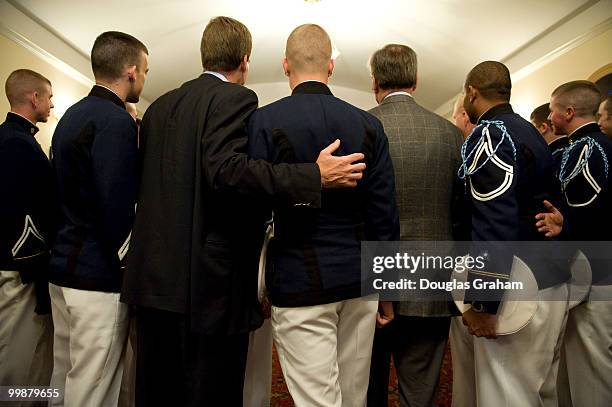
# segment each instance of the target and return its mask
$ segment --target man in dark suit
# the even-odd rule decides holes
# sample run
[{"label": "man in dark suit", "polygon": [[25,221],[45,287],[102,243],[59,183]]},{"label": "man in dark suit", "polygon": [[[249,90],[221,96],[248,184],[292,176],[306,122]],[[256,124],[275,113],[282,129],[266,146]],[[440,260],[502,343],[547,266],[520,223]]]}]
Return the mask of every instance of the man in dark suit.
[{"label": "man in dark suit", "polygon": [[[296,406],[364,406],[366,399],[371,349],[377,313],[377,295],[363,297],[361,291],[361,240],[381,241],[396,240],[399,235],[393,168],[389,155],[388,142],[381,124],[375,117],[334,97],[326,84],[334,68],[330,38],[322,28],[311,23],[295,28],[288,38],[283,68],[289,79],[292,95],[257,110],[249,121],[249,152],[255,158],[261,158],[277,163],[310,163],[315,161],[319,150],[329,142],[332,134],[341,134],[343,152],[365,151],[367,167],[364,178],[354,190],[323,191],[320,211],[308,211],[301,207],[289,208],[274,201],[274,240],[268,254],[273,265],[267,278],[272,310],[272,329],[284,375]],[[387,309],[387,317],[391,319],[391,311]]]},{"label": "man in dark suit", "polygon": [[136,38],[122,32],[105,32],[96,38],[91,53],[92,68],[96,82],[89,95],[69,108],[57,125],[52,142],[53,162],[62,212],[60,229],[53,248],[50,264],[50,289],[55,330],[54,339],[54,367],[51,384],[54,388],[65,388],[64,398],[53,399],[52,405],[82,406],[87,405],[106,406],[117,405],[123,368],[123,359],[128,323],[127,306],[119,302],[123,265],[128,248],[130,232],[133,223],[138,183],[137,125],[125,108],[125,102],[138,102],[148,70],[147,48]]},{"label": "man in dark suit", "polygon": [[555,162],[555,167],[558,169],[564,149],[569,145],[569,140],[567,136],[563,134],[559,135],[555,134],[555,130],[549,119],[550,111],[548,102],[533,110],[530,116],[531,123],[533,124],[549,146]]},{"label": "man in dark suit", "polygon": [[11,108],[4,123],[0,124],[0,189],[2,193],[0,206],[0,386],[48,386],[52,367],[52,323],[49,314],[50,308],[46,278],[50,247],[54,237],[56,217],[52,170],[48,160],[35,138],[38,122],[46,122],[53,107],[51,82],[37,72],[26,69],[19,69],[10,74],[6,82],[6,94]]},{"label": "man in dark suit", "polygon": [[[389,139],[389,147],[395,170],[395,179],[400,221],[400,239],[411,241],[453,241],[451,207],[457,195],[463,190],[462,186],[452,189],[460,163],[460,149],[462,138],[460,131],[448,121],[420,106],[412,97],[417,85],[417,55],[411,48],[404,45],[390,44],[375,52],[370,61],[375,96],[379,106],[369,111],[381,121]],[[392,353],[396,369],[402,406],[434,406],[440,369],[448,336],[451,312],[447,301],[411,301],[405,300],[396,304],[395,320],[387,327],[376,330],[368,394],[368,406],[387,406],[389,367]]]},{"label": "man in dark suit", "polygon": [[247,27],[228,16],[211,19],[203,32],[201,47],[203,74],[162,96],[148,108],[141,125],[141,146],[144,152],[141,184],[128,269],[125,275],[122,300],[137,306],[138,318],[137,377],[136,401],[138,405],[241,405],[249,332],[262,324],[261,310],[257,298],[257,267],[263,234],[262,225],[257,224],[253,204],[256,199],[270,199],[284,207],[321,207],[321,187],[352,186],[361,178],[365,164],[351,164],[364,157],[360,153],[338,158],[330,155],[338,143],[323,151],[317,163],[271,165],[265,161],[248,159],[245,122],[257,106],[257,98],[254,92],[242,86],[247,79],[252,40]]}]

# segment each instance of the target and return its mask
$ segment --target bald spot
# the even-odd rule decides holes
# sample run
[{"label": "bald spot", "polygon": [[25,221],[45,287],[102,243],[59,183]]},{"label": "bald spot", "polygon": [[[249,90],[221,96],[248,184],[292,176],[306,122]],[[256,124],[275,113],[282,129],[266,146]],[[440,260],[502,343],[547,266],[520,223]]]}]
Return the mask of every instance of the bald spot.
[{"label": "bald spot", "polygon": [[464,110],[463,104],[465,96],[466,95],[460,94],[457,98],[454,105],[452,116],[455,116],[460,113]]},{"label": "bald spot", "polygon": [[332,53],[331,41],[327,33],[320,26],[312,24],[307,24],[298,27],[291,33],[287,41],[286,48],[286,57],[291,70],[300,73],[322,73],[326,74],[328,70],[328,64],[331,59]]},{"label": "bald spot", "polygon": [[49,80],[36,72],[24,69],[20,69],[11,73],[7,79],[5,86],[5,90],[7,98],[11,107],[21,106],[28,103],[33,92],[37,92],[42,95],[47,93],[47,89],[46,85],[51,86],[51,84]]}]

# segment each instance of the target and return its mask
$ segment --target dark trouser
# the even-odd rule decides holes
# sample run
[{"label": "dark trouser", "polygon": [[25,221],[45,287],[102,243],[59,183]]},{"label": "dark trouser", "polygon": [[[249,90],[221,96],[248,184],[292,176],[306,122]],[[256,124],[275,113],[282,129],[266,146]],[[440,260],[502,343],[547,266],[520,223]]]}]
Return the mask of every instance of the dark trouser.
[{"label": "dark trouser", "polygon": [[439,379],[439,374],[448,337],[450,324],[450,317],[418,317],[396,316],[395,320],[385,328],[376,330],[373,347],[368,394],[368,407],[386,407],[388,403],[388,390],[391,354],[393,355],[402,407],[426,407],[435,406],[436,395]]},{"label": "dark trouser", "polygon": [[187,315],[148,308],[138,308],[138,330],[136,392],[136,407],[173,406],[179,407],[196,406],[200,407],[217,406],[241,407],[243,386],[249,338],[248,334],[210,336],[191,330]]}]

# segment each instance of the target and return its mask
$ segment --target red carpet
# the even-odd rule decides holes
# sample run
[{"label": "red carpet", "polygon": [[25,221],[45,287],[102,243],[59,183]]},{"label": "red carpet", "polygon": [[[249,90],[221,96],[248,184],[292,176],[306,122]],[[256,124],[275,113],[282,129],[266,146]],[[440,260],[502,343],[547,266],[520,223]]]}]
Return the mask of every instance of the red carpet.
[{"label": "red carpet", "polygon": [[[287,407],[294,406],[292,399],[288,392],[282,373],[275,347],[273,353],[272,384],[271,407]],[[441,371],[437,402],[439,407],[451,407],[452,383],[452,371],[450,351],[447,347]],[[397,390],[397,379],[392,365],[389,393],[389,406],[399,407],[399,394]]]}]

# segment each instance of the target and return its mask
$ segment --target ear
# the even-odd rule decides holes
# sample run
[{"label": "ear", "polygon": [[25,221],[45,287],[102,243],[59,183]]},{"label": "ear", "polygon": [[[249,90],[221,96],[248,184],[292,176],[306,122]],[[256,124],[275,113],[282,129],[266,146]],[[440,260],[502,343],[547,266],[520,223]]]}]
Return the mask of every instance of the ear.
[{"label": "ear", "polygon": [[376,93],[379,91],[379,84],[376,78],[374,77],[372,77],[372,90],[375,94]]},{"label": "ear", "polygon": [[412,92],[416,91],[419,81],[419,77],[418,74],[417,74],[414,85],[413,86],[411,90]]},{"label": "ear", "polygon": [[132,66],[128,66],[127,71],[128,80],[133,83],[136,79],[136,73],[137,69],[136,65],[130,65]]},{"label": "ear", "polygon": [[333,73],[333,72],[335,65],[335,60],[331,59],[328,65],[328,77],[330,77]]},{"label": "ear", "polygon": [[290,71],[288,61],[286,57],[284,59],[283,57],[282,64],[285,76],[289,76],[290,75]]},{"label": "ear", "polygon": [[468,85],[468,88],[466,89],[466,93],[470,102],[470,103],[474,103],[478,95],[478,89],[477,89],[471,85]]},{"label": "ear", "polygon": [[246,55],[244,55],[241,62],[240,67],[241,72],[245,72],[248,71],[249,57]]},{"label": "ear", "polygon": [[576,110],[574,106],[568,106],[566,109],[566,119],[568,122],[572,120],[575,116]]},{"label": "ear", "polygon": [[39,95],[37,91],[33,91],[30,96],[30,102],[33,109],[36,109],[38,105],[38,101]]}]

